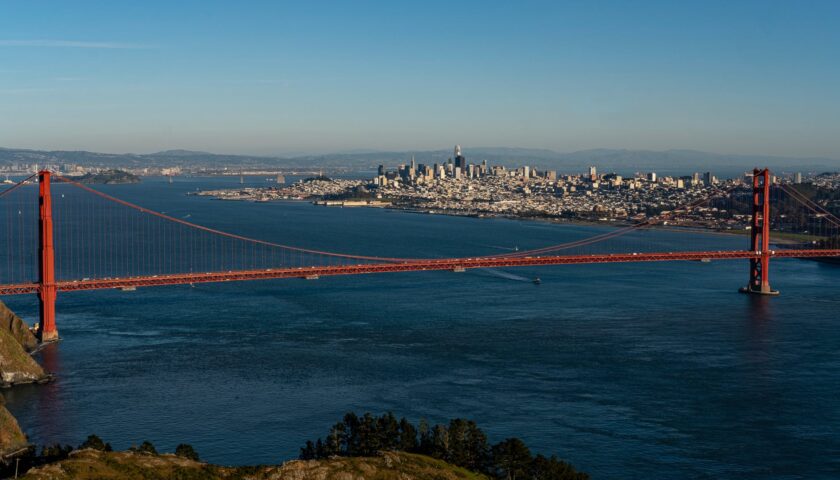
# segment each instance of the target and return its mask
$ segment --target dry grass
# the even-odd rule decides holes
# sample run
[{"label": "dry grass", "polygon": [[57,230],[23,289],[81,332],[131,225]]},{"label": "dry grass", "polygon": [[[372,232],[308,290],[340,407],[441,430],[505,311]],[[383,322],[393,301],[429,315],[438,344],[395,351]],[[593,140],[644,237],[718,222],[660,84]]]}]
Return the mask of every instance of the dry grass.
[{"label": "dry grass", "polygon": [[413,480],[418,479],[453,480],[481,480],[485,477],[426,456],[394,452],[388,452],[376,457],[338,458],[325,460],[291,461],[279,466],[267,467],[223,467],[196,462],[171,455],[149,455],[127,452],[103,452],[92,450],[75,451],[67,460],[32,470],[23,478],[30,480],[62,480],[67,479],[90,480],[96,479],[155,480],[161,479],[201,480]]}]

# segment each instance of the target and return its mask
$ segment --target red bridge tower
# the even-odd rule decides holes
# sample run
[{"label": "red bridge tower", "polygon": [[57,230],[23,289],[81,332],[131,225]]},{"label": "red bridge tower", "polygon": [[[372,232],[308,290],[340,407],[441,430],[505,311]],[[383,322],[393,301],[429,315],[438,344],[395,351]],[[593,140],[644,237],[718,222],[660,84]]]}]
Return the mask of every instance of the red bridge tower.
[{"label": "red bridge tower", "polygon": [[48,170],[38,172],[39,182],[39,273],[38,291],[40,303],[40,320],[38,334],[42,342],[58,341],[58,334],[55,319],[55,306],[57,291],[55,279],[53,233],[52,206],[50,184],[51,174]]},{"label": "red bridge tower", "polygon": [[771,289],[769,281],[769,267],[771,254],[770,247],[770,198],[771,178],[770,171],[766,168],[762,170],[756,168],[753,172],[752,214],[750,251],[759,254],[759,258],[750,258],[750,276],[748,285],[739,290],[743,293],[770,295],[779,295],[778,291]]}]

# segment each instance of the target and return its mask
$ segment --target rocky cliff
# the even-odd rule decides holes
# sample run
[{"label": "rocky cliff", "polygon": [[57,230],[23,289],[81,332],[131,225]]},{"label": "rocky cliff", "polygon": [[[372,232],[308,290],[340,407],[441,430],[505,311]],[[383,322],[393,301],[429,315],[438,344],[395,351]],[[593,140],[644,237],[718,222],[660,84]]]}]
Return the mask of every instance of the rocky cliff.
[{"label": "rocky cliff", "polygon": [[[27,325],[0,301],[0,387],[7,387],[15,384],[36,382],[49,378],[39,364],[28,353],[37,347],[37,340],[29,330]],[[0,463],[8,455],[22,449],[27,446],[27,439],[20,429],[16,420],[5,407],[2,395],[0,395]]]},{"label": "rocky cliff", "polygon": [[49,378],[41,366],[35,362],[28,352],[32,350],[37,346],[37,342],[25,323],[0,302],[0,387],[7,387],[15,384],[36,382]]},{"label": "rocky cliff", "polygon": [[338,458],[325,460],[291,461],[279,466],[243,467],[223,467],[206,464],[167,454],[155,455],[127,452],[105,452],[89,449],[74,452],[66,460],[30,470],[23,478],[30,480],[55,480],[118,479],[122,480],[143,479],[177,479],[228,480],[245,478],[255,480],[351,480],[386,479],[413,480],[418,479],[457,480],[481,480],[485,477],[426,456],[396,452],[385,452],[375,457]]},{"label": "rocky cliff", "polygon": [[33,351],[38,345],[38,341],[34,334],[29,329],[28,325],[19,317],[7,307],[4,303],[0,302],[0,330],[4,330],[10,333],[25,350],[29,352]]},{"label": "rocky cliff", "polygon": [[5,457],[27,447],[28,443],[27,438],[20,429],[16,420],[5,407],[4,397],[0,393],[0,462],[4,461]]}]

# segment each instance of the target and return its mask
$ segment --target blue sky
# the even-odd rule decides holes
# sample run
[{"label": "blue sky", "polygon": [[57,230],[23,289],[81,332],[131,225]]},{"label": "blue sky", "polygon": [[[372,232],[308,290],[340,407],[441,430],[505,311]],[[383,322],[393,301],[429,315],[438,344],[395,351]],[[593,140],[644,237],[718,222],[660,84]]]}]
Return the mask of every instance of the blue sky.
[{"label": "blue sky", "polygon": [[175,148],[235,153],[280,154],[368,149],[449,149],[451,145],[532,147],[568,151],[597,147],[662,149],[689,148],[718,152],[840,157],[840,1],[706,1],[621,2],[395,1],[83,1],[0,0],[0,146],[46,149],[82,149],[113,152],[147,152]]}]

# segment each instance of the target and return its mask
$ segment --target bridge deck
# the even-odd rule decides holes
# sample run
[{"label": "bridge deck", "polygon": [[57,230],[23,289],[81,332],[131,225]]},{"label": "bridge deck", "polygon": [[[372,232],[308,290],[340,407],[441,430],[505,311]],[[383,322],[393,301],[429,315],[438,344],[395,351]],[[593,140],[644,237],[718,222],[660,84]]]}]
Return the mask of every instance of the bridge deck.
[{"label": "bridge deck", "polygon": [[[92,279],[65,281],[57,281],[58,291],[74,291],[144,287],[199,283],[293,278],[417,271],[433,271],[501,267],[543,266],[550,265],[678,261],[726,260],[760,258],[760,254],[750,251],[707,251],[701,252],[636,253],[523,257],[490,257],[435,259],[430,260],[336,266],[323,266],[216,272],[157,275],[120,278]],[[771,257],[778,258],[840,257],[840,249],[828,250],[801,250],[771,250]],[[0,284],[0,295],[32,294],[38,291],[38,283]]]}]

